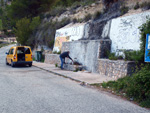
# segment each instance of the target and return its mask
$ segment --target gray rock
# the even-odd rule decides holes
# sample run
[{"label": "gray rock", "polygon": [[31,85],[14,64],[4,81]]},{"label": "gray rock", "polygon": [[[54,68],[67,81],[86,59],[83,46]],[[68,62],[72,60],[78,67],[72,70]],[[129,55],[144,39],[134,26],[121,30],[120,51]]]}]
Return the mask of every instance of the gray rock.
[{"label": "gray rock", "polygon": [[92,6],[93,7],[97,4],[94,3],[90,5]]}]

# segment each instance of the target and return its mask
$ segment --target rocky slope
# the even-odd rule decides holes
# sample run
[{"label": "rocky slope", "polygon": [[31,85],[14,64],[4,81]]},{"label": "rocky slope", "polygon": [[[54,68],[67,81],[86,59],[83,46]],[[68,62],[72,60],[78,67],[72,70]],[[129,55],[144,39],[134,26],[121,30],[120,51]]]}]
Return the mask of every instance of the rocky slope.
[{"label": "rocky slope", "polygon": [[[56,29],[58,29],[72,22],[72,23],[83,22],[88,22],[90,26],[90,29],[93,29],[89,32],[89,36],[88,38],[89,40],[98,39],[102,38],[102,33],[103,27],[107,22],[109,20],[120,16],[124,16],[135,13],[141,12],[150,8],[150,5],[148,4],[149,0],[125,0],[127,1],[121,0],[111,0],[111,2],[106,3],[105,0],[96,0],[96,2],[91,4],[91,5],[86,6],[78,5],[68,8],[62,9],[64,8],[57,8],[52,11],[48,12],[43,15],[43,19],[41,24],[37,31],[34,35],[33,37],[34,37],[36,41],[36,45],[44,45],[49,48],[50,47],[51,48],[54,46],[53,45],[55,34]],[[139,6],[136,9],[135,7],[137,4],[137,2]],[[110,0],[106,0],[108,1]]]}]

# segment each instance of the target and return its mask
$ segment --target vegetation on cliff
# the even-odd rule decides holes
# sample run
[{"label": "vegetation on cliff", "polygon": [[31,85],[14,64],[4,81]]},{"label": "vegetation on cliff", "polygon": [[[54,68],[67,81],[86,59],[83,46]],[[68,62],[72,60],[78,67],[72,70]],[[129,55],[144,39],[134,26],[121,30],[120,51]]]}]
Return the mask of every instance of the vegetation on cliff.
[{"label": "vegetation on cliff", "polygon": [[[122,0],[102,0],[103,3],[105,7],[104,11],[98,11],[94,14],[93,15],[86,13],[88,14],[84,16],[86,17],[81,19],[73,18],[65,18],[60,21],[51,19],[53,16],[57,17],[66,11],[67,11],[69,7],[72,15],[73,14],[75,13],[74,10],[79,7],[82,6],[87,6],[98,1],[99,0],[13,0],[10,6],[3,3],[1,4],[5,5],[1,8],[0,7],[0,11],[2,15],[3,30],[6,31],[8,30],[6,29],[11,29],[15,28],[15,32],[18,30],[19,32],[20,30],[21,32],[20,25],[19,30],[17,26],[20,22],[20,20],[25,21],[25,19],[23,18],[29,19],[30,22],[32,22],[34,17],[40,17],[39,24],[35,24],[37,25],[33,31],[33,28],[31,33],[30,31],[30,34],[27,39],[18,39],[21,38],[25,38],[25,36],[20,36],[20,33],[18,36],[18,33],[14,33],[16,34],[18,42],[21,40],[27,40],[25,43],[19,42],[24,45],[29,45],[36,42],[40,42],[49,47],[53,47],[54,35],[55,35],[54,30],[55,30],[65,25],[69,22],[85,22],[92,19],[95,20],[100,18],[103,13],[107,12],[107,11],[114,4],[114,7],[117,2],[122,2],[119,4],[123,6],[121,8],[120,6],[121,15],[127,12],[129,8],[122,4],[125,2]],[[42,33],[41,40],[35,38],[37,38],[35,35],[36,31],[38,31],[38,28],[44,28],[47,32],[48,31],[53,31],[49,34],[50,33]],[[42,23],[44,19],[48,19],[46,23]],[[53,23],[57,23],[62,25],[57,25]],[[49,26],[46,30],[47,25],[50,25]],[[62,21],[65,24],[61,24]],[[44,27],[43,24],[45,24],[46,26]],[[0,1],[3,2],[3,0]],[[28,31],[27,35],[29,33]],[[67,21],[64,20],[66,19]],[[23,27],[22,30],[24,29]],[[57,28],[55,29],[52,28]],[[26,42],[31,42],[29,43]]]},{"label": "vegetation on cliff", "polygon": [[2,30],[2,20],[0,18],[0,30]]},{"label": "vegetation on cliff", "polygon": [[[16,1],[12,1],[11,5],[8,6],[8,5],[4,8],[3,9],[3,29],[14,29],[15,35],[17,36],[17,40],[20,44],[24,45],[28,45],[33,46],[36,40],[34,36],[38,28],[41,23],[42,19],[44,19],[43,16],[45,12],[50,11],[53,13],[57,13],[53,15],[55,15],[59,13],[58,11],[54,12],[54,9],[57,7],[66,7],[70,6],[76,2],[80,2],[85,3],[85,2],[90,3],[92,2],[89,0],[14,0]],[[70,22],[68,19],[64,19],[60,22],[57,22],[57,20],[52,22],[47,23],[49,26],[50,31],[52,31],[48,38],[46,33],[45,35],[43,34],[41,38],[42,39],[41,41],[42,43],[42,40],[47,43],[47,41],[50,42],[47,46],[52,47],[54,40],[54,35],[55,30],[61,27],[62,27]],[[32,23],[37,23],[32,28],[30,27]],[[35,18],[38,18],[38,20],[36,19],[35,21]],[[60,25],[53,24],[56,23]],[[94,2],[94,0],[91,1]],[[45,28],[47,26],[46,24]],[[26,22],[26,26],[25,24]],[[26,29],[27,28],[29,29]]]}]

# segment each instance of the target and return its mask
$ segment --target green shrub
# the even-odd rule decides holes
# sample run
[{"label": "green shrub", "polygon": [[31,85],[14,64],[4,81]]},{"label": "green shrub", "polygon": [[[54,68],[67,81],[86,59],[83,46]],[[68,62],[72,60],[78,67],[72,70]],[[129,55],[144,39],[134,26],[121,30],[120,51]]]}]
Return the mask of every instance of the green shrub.
[{"label": "green shrub", "polygon": [[59,2],[57,2],[56,6],[62,6],[71,7],[69,6],[76,7],[78,5],[83,5],[81,6],[89,5],[95,2],[95,0],[59,0]]},{"label": "green shrub", "polygon": [[35,57],[32,58],[34,62],[35,60],[36,62]]},{"label": "green shrub", "polygon": [[56,52],[58,51],[54,51],[53,54],[61,54],[61,51]]},{"label": "green shrub", "polygon": [[75,23],[77,23],[78,20],[75,18],[73,18],[72,22]]},{"label": "green shrub", "polygon": [[101,87],[101,84],[97,83],[93,83],[95,84],[90,84],[90,85],[98,87]]},{"label": "green shrub", "polygon": [[85,20],[83,19],[79,18],[81,19],[77,19],[78,24],[79,23],[81,23]]},{"label": "green shrub", "polygon": [[102,12],[98,11],[94,13],[93,18],[94,19],[98,19],[100,17],[101,13]]},{"label": "green shrub", "polygon": [[106,87],[110,87],[114,90],[118,91],[125,92],[125,87],[126,89],[130,81],[130,77],[128,76],[127,76],[123,78],[120,78],[116,81],[110,81],[106,83],[107,82],[102,83],[102,87],[104,85]]},{"label": "green shrub", "polygon": [[65,18],[60,22],[56,24],[59,24],[58,28],[59,26],[59,28],[63,27],[68,24],[70,23],[70,18]]},{"label": "green shrub", "polygon": [[0,48],[5,47],[3,46],[8,46],[10,44],[6,43],[2,43],[1,45],[0,43]]},{"label": "green shrub", "polygon": [[58,51],[57,54],[61,54],[61,51]]},{"label": "green shrub", "polygon": [[120,10],[121,11],[121,15],[123,15],[127,13],[129,9],[128,7],[124,6],[122,6]]},{"label": "green shrub", "polygon": [[57,51],[54,51],[53,54],[57,54]]},{"label": "green shrub", "polygon": [[58,64],[56,62],[55,67],[58,67]]},{"label": "green shrub", "polygon": [[106,82],[103,82],[102,85],[103,88],[106,88],[108,86]]},{"label": "green shrub", "polygon": [[150,65],[148,64],[144,66],[140,71],[136,73],[131,76],[128,76],[121,78],[116,81],[110,81],[106,83],[107,82],[102,83],[102,85],[104,88],[109,87],[113,90],[115,90],[117,92],[122,93],[126,93],[126,95],[128,98],[132,98],[136,101],[142,104],[139,104],[146,107],[150,107],[150,69],[149,71]]},{"label": "green shrub", "polygon": [[51,16],[58,16],[65,12],[66,10],[66,8],[62,6],[59,6],[55,7],[50,11],[51,12],[46,15],[47,18]]},{"label": "green shrub", "polygon": [[147,65],[143,67],[139,72],[135,74],[131,77],[132,79],[132,81],[129,86],[127,90],[128,97],[129,96],[133,97],[136,99],[134,100],[141,101],[146,99],[150,99],[150,86],[149,88],[150,84],[150,69],[149,71],[150,66],[148,65]]},{"label": "green shrub", "polygon": [[122,60],[123,58],[123,56],[121,55],[116,55],[116,53],[111,53],[110,51],[106,51],[106,58],[108,58],[110,60]]},{"label": "green shrub", "polygon": [[87,14],[84,18],[85,23],[86,22],[90,20],[91,18],[92,20],[92,15],[91,14]]},{"label": "green shrub", "polygon": [[0,48],[6,46],[13,44],[17,44],[14,42],[9,43],[7,42],[0,42]]},{"label": "green shrub", "polygon": [[136,61],[138,62],[139,60],[140,62],[143,57],[142,55],[144,55],[140,52],[142,51],[125,51],[124,50],[125,60]]},{"label": "green shrub", "polygon": [[95,0],[82,0],[84,1],[80,3],[84,6],[89,5],[95,2]]},{"label": "green shrub", "polygon": [[109,53],[108,58],[111,60],[117,60],[119,58],[114,54],[116,53]]},{"label": "green shrub", "polygon": [[104,14],[108,12],[110,10],[108,8],[104,8],[102,14]]},{"label": "green shrub", "polygon": [[118,55],[120,56],[117,56],[119,60],[120,60],[124,59],[122,55]]},{"label": "green shrub", "polygon": [[145,100],[140,103],[140,106],[148,108],[150,108],[150,99],[146,100]]},{"label": "green shrub", "polygon": [[77,68],[72,72],[78,72],[80,70]]},{"label": "green shrub", "polygon": [[135,6],[134,7],[135,10],[140,8],[140,6],[138,2],[137,2]]},{"label": "green shrub", "polygon": [[148,7],[146,8],[150,9],[150,2],[142,2],[144,3],[140,4],[140,8],[143,8]]},{"label": "green shrub", "polygon": [[72,10],[76,9],[81,6],[81,2],[79,1],[75,1],[71,6],[70,10],[71,9]]}]

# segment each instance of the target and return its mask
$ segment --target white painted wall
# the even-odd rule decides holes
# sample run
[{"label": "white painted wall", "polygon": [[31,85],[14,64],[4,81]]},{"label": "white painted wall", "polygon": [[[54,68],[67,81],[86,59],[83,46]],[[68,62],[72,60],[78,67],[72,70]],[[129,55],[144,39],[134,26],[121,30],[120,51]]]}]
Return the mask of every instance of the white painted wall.
[{"label": "white painted wall", "polygon": [[[63,40],[60,40],[59,43],[63,44],[61,43],[64,42],[64,39],[63,38],[65,37],[69,37],[69,40],[66,41],[74,41],[82,38],[84,34],[85,23],[81,23],[83,24],[77,24],[66,26],[60,29],[56,30],[55,39],[55,44],[56,42],[57,37],[62,37],[62,38]],[[60,51],[61,47],[57,45],[58,46],[54,45],[53,51],[58,51],[56,52]]]},{"label": "white painted wall", "polygon": [[111,52],[116,52],[117,54],[121,52],[123,50],[139,50],[140,48],[140,39],[139,41],[140,36],[140,32],[139,28],[142,24],[146,22],[147,18],[148,15],[150,18],[150,11],[146,11],[148,12],[144,12],[137,14],[133,15],[124,17],[120,17],[116,19],[113,19],[111,22],[111,27],[109,36],[112,41],[111,50]]}]

